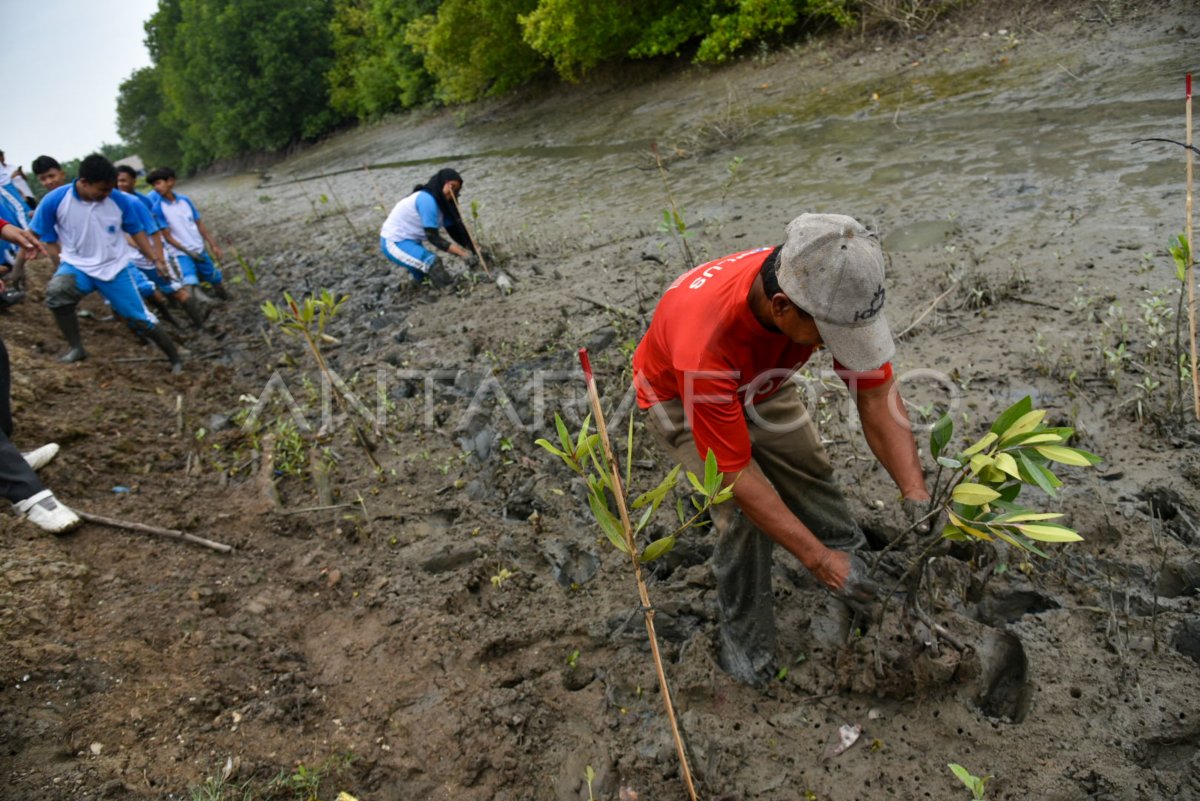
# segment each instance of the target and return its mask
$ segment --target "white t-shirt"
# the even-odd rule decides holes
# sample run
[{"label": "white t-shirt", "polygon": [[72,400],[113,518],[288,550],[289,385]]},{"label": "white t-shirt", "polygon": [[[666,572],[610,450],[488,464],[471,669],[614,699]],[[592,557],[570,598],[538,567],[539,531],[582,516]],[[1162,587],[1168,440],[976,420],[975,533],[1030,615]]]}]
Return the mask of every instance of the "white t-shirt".
[{"label": "white t-shirt", "polygon": [[111,281],[130,265],[129,249],[123,234],[144,232],[140,214],[134,205],[141,202],[117,190],[103,201],[86,201],[79,196],[73,183],[56,189],[44,197],[35,212],[31,228],[43,242],[60,244],[62,261],[101,281]]}]

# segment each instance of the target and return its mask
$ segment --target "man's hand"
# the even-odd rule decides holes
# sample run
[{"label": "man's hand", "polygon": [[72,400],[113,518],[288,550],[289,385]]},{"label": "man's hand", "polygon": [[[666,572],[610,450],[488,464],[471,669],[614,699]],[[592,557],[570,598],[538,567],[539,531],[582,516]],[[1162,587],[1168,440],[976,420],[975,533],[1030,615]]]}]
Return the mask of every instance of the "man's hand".
[{"label": "man's hand", "polygon": [[835,596],[841,599],[856,612],[871,615],[870,605],[879,597],[879,587],[868,575],[869,569],[865,562],[855,554],[842,551],[830,550],[818,567],[814,574],[832,590]]},{"label": "man's hand", "polygon": [[932,532],[940,532],[945,523],[943,509],[933,510],[929,507],[931,503],[930,499],[919,500],[904,498],[902,502],[902,511],[909,524],[918,535],[923,535]]},{"label": "man's hand", "polygon": [[16,244],[21,248],[26,258],[35,258],[39,255],[49,255],[41,241],[32,234],[16,225],[9,224],[0,229],[0,237]]},{"label": "man's hand", "polygon": [[166,261],[162,259],[155,260],[155,267],[158,274],[164,278],[170,279],[171,277]]},{"label": "man's hand", "polygon": [[477,255],[469,252],[464,258],[467,268],[472,270],[479,266],[479,259]]}]

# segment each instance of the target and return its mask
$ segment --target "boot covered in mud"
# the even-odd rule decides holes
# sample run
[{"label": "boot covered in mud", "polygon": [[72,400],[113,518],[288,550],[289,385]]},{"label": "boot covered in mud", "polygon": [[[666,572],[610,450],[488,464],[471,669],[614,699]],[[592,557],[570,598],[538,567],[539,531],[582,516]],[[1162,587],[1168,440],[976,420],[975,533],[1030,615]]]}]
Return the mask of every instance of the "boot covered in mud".
[{"label": "boot covered in mud", "polygon": [[177,329],[181,329],[182,327],[178,320],[172,314],[168,306],[163,300],[156,296],[152,296],[147,299],[147,305],[152,308],[156,316],[164,320]]},{"label": "boot covered in mud", "polygon": [[231,296],[227,291],[222,283],[216,283],[211,285],[213,295],[223,301],[227,301],[231,300]]},{"label": "boot covered in mud", "polygon": [[145,337],[154,343],[167,357],[170,363],[171,371],[174,374],[181,374],[183,369],[183,364],[175,344],[161,327],[155,327],[146,333]]},{"label": "boot covered in mud", "polygon": [[426,278],[434,287],[439,289],[447,287],[453,284],[455,280],[446,268],[440,259],[436,259],[426,273]]},{"label": "boot covered in mud", "polygon": [[53,316],[69,347],[68,351],[59,357],[59,361],[65,363],[72,363],[84,360],[88,355],[82,344],[80,330],[75,305],[52,307]]},{"label": "boot covered in mud", "polygon": [[195,328],[202,329],[209,315],[211,310],[208,305],[203,303],[195,293],[189,292],[186,299],[181,304],[186,314],[193,324]]}]

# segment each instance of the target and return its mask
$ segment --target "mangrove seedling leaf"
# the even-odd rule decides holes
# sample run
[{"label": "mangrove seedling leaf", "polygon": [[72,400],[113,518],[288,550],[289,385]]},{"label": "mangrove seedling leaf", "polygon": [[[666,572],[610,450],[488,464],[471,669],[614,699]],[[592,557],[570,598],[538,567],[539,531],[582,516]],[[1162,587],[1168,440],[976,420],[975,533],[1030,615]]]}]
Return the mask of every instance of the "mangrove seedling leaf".
[{"label": "mangrove seedling leaf", "polygon": [[1032,410],[1032,397],[1026,396],[1011,406],[997,418],[989,430],[999,436],[1004,433],[1019,419],[1028,413]]},{"label": "mangrove seedling leaf", "polygon": [[993,466],[1011,477],[1019,480],[1021,477],[1015,460],[1011,454],[1007,453],[998,453],[993,462]]},{"label": "mangrove seedling leaf", "polygon": [[948,414],[944,414],[934,425],[930,433],[930,448],[932,456],[936,459],[939,459],[942,450],[952,437],[953,431],[953,422],[951,418]]},{"label": "mangrove seedling leaf", "polygon": [[560,415],[556,412],[555,417],[555,425],[559,436],[563,451],[575,454],[577,453],[572,444],[572,440],[565,424]]},{"label": "mangrove seedling leaf", "polygon": [[992,457],[985,454],[976,454],[970,458],[969,466],[972,474],[977,475],[986,467],[990,467],[993,461]]},{"label": "mangrove seedling leaf", "polygon": [[1000,437],[1000,444],[1005,446],[1010,438],[1033,431],[1042,421],[1046,414],[1046,410],[1033,410],[1022,416],[1007,429]]},{"label": "mangrove seedling leaf", "polygon": [[715,493],[721,480],[716,457],[712,449],[710,447],[705,459],[705,472],[704,479],[705,495],[710,496]]},{"label": "mangrove seedling leaf", "polygon": [[962,457],[969,457],[984,450],[997,440],[998,436],[993,431],[987,434],[961,454]]},{"label": "mangrove seedling leaf", "polygon": [[539,439],[535,440],[535,444],[540,446],[551,453],[561,458],[565,461],[569,459],[567,454],[555,447],[547,440],[543,438]]},{"label": "mangrove seedling leaf", "polygon": [[961,483],[953,489],[952,495],[953,501],[969,506],[977,506],[989,503],[1001,497],[1000,493],[993,489],[978,484],[968,483]]},{"label": "mangrove seedling leaf", "polygon": [[669,535],[669,536],[656,540],[648,545],[642,552],[640,556],[640,561],[645,562],[649,562],[658,558],[671,551],[676,543],[676,535]]},{"label": "mangrove seedling leaf", "polygon": [[1024,452],[1017,452],[1016,457],[1022,480],[1038,486],[1051,497],[1056,497],[1056,477],[1041,465],[1036,463]]},{"label": "mangrove seedling leaf", "polygon": [[696,475],[692,472],[688,470],[687,475],[688,479],[697,493],[707,497],[708,493],[706,487]]},{"label": "mangrove seedling leaf", "polygon": [[1074,530],[1061,525],[1046,523],[1029,523],[1025,524],[1015,524],[1016,528],[1023,534],[1031,539],[1046,542],[1069,542],[1082,541],[1082,537]]},{"label": "mangrove seedling leaf", "polygon": [[677,464],[661,482],[657,487],[639,496],[632,504],[632,508],[636,509],[651,503],[653,508],[657,508],[662,502],[670,491],[675,487],[682,465]]},{"label": "mangrove seedling leaf", "polygon": [[621,552],[628,555],[629,551],[621,524],[612,513],[604,502],[595,492],[589,494],[589,502],[593,515],[612,544]]},{"label": "mangrove seedling leaf", "polygon": [[936,460],[941,466],[955,470],[960,469],[964,466],[961,461],[951,458],[943,456],[939,456]]},{"label": "mangrove seedling leaf", "polygon": [[1047,459],[1069,465],[1078,466],[1090,466],[1101,461],[1100,457],[1087,451],[1063,446],[1046,445],[1044,446],[1035,446],[1035,450]]}]

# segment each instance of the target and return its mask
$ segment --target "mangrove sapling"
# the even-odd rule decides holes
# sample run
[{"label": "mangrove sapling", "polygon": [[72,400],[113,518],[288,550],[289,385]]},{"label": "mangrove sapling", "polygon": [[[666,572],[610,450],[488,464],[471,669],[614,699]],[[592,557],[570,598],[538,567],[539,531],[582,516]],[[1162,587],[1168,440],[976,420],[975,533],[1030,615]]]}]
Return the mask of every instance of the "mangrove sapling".
[{"label": "mangrove sapling", "polygon": [[998,540],[1022,552],[1047,557],[1038,543],[1065,543],[1083,540],[1075,530],[1051,521],[1061,518],[1063,514],[1043,512],[1017,504],[1017,498],[1026,486],[1035,486],[1053,498],[1063,483],[1050,469],[1053,463],[1087,468],[1101,461],[1098,455],[1064,445],[1075,432],[1072,428],[1045,425],[1046,410],[1035,410],[1028,395],[1004,411],[981,439],[952,457],[945,451],[953,435],[953,420],[946,414],[935,424],[930,433],[930,452],[939,466],[932,486],[929,512],[880,553],[874,562],[878,569],[885,554],[899,545],[922,524],[945,517],[946,525],[939,531],[930,530],[927,541],[918,543],[920,554],[906,569],[897,584],[907,586],[906,611],[946,639],[947,631],[934,623],[920,603],[919,592],[928,558],[946,541],[991,542]]},{"label": "mangrove sapling", "polygon": [[663,221],[660,225],[660,230],[671,232],[680,245],[685,261],[685,270],[691,270],[696,264],[686,239],[690,234],[681,212],[674,198],[669,182],[666,168],[660,155],[656,143],[652,143],[651,148],[656,164],[661,176],[670,209],[663,209]]},{"label": "mangrove sapling", "polygon": [[951,763],[947,765],[951,771],[972,793],[973,801],[984,801],[985,795],[985,786],[987,781],[993,777],[989,776],[979,777],[972,774],[964,767],[955,763]]},{"label": "mangrove sapling", "polygon": [[[694,491],[690,516],[682,498],[676,504],[678,527],[666,536],[640,547],[639,536],[646,530],[666,498],[676,486],[683,466],[677,464],[656,487],[642,494],[630,504],[626,503],[625,487],[630,485],[633,458],[634,426],[631,416],[627,436],[626,471],[624,479],[610,442],[586,350],[581,348],[580,353],[592,409],[578,434],[572,438],[559,414],[554,417],[561,448],[542,438],[535,443],[558,457],[574,472],[585,479],[591,513],[612,545],[630,560],[665,709],[675,743],[685,786],[692,801],[697,798],[660,653],[654,622],[655,610],[651,604],[642,569],[643,564],[669,553],[676,544],[678,536],[688,529],[702,525],[712,506],[729,501],[733,496],[732,486],[723,486],[724,476],[718,470],[716,458],[711,449],[706,458],[703,478],[689,471],[685,474]],[[597,434],[589,434],[589,427],[593,414],[597,422]],[[630,517],[630,509],[643,511],[635,524]]]},{"label": "mangrove sapling", "polygon": [[[322,289],[318,297],[306,296],[300,304],[288,294],[284,293],[285,304],[278,306],[270,301],[264,302],[261,308],[264,316],[285,334],[302,339],[307,346],[323,376],[329,385],[341,411],[350,419],[350,412],[345,395],[348,391],[344,383],[330,371],[322,350],[323,344],[338,342],[324,330],[342,305],[349,299],[348,295],[336,297],[326,289]],[[371,444],[358,424],[350,421],[355,435],[378,475],[382,475],[382,468],[372,452]],[[320,431],[318,437],[327,432]]]}]

